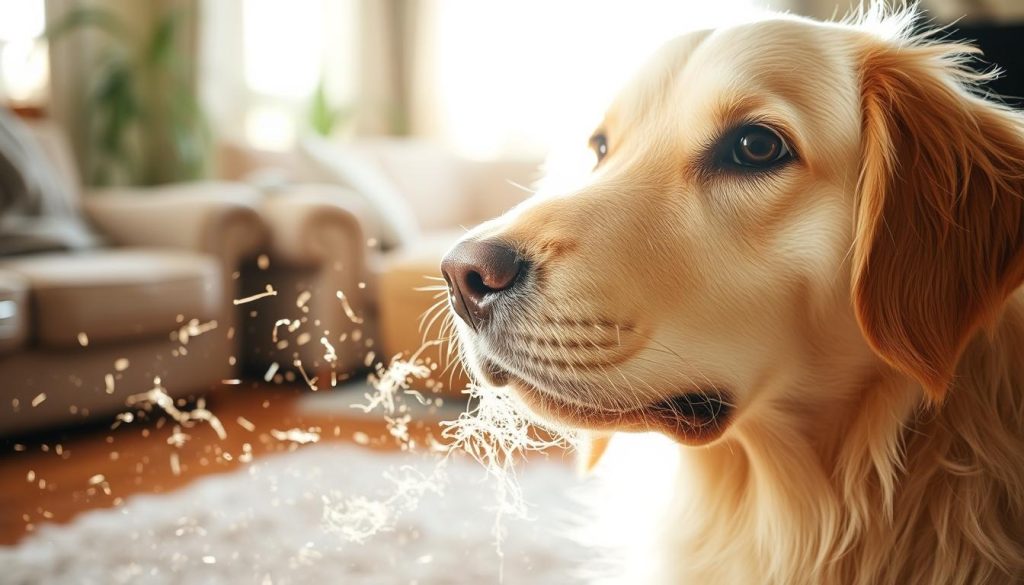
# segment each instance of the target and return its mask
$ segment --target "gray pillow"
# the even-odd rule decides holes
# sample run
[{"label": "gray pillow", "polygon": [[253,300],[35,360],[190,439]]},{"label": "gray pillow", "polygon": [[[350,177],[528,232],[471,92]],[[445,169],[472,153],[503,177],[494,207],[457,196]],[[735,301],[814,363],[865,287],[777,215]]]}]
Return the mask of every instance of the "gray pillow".
[{"label": "gray pillow", "polygon": [[0,256],[42,251],[83,249],[98,246],[101,240],[90,228],[81,214],[71,178],[65,177],[27,126],[6,108],[0,107]]}]

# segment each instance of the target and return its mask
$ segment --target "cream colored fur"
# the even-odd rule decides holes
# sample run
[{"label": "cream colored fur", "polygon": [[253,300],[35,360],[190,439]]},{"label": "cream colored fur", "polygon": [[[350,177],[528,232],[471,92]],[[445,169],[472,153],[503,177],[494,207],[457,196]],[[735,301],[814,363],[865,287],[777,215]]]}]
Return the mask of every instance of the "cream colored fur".
[{"label": "cream colored fur", "polygon": [[[848,24],[822,23],[787,17],[689,35],[667,45],[621,94],[599,128],[608,135],[609,156],[575,190],[543,190],[521,207],[472,231],[467,238],[495,238],[515,245],[539,272],[511,311],[496,314],[483,332],[459,324],[464,356],[479,377],[492,367],[507,373],[529,407],[555,423],[614,432],[616,426],[592,413],[627,411],[688,391],[727,387],[736,411],[716,436],[683,447],[679,495],[667,510],[658,584],[878,585],[1003,584],[1024,582],[1024,306],[1019,296],[1006,299],[1023,277],[1019,201],[1024,195],[1024,127],[1018,115],[971,95],[960,61],[965,48],[907,37],[907,14]],[[728,126],[742,120],[763,122],[786,132],[799,160],[767,178],[707,175],[695,159]]]}]

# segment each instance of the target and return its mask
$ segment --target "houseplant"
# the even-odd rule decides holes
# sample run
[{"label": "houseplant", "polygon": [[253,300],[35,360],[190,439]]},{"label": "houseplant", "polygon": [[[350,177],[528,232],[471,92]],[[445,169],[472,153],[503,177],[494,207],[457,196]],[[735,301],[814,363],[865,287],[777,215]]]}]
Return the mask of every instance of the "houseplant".
[{"label": "houseplant", "polygon": [[130,184],[147,185],[194,179],[204,174],[210,142],[208,125],[194,89],[189,56],[178,48],[184,20],[183,12],[171,11],[155,16],[151,25],[142,31],[132,29],[113,11],[95,7],[80,7],[67,12],[46,31],[52,43],[88,28],[100,30],[107,40],[99,59],[89,66],[95,68],[83,105],[83,113],[88,121],[86,130],[89,153],[86,180],[93,185]]}]

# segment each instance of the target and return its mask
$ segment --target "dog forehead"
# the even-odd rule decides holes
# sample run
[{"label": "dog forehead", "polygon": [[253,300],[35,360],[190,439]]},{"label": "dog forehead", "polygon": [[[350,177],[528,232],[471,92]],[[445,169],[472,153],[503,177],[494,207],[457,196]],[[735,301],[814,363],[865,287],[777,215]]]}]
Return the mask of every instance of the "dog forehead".
[{"label": "dog forehead", "polygon": [[636,72],[623,88],[610,106],[606,115],[606,125],[631,125],[637,123],[637,118],[659,107],[669,96],[673,83],[685,66],[694,51],[713,31],[709,29],[688,33],[670,40],[660,47]]},{"label": "dog forehead", "polygon": [[626,142],[633,133],[673,141],[681,136],[687,139],[680,152],[705,144],[728,126],[746,118],[767,119],[782,123],[808,151],[808,156],[825,160],[846,160],[855,155],[859,141],[859,77],[857,73],[855,33],[843,25],[825,25],[796,18],[780,18],[684,35],[664,45],[619,96],[606,116],[606,124]]},{"label": "dog forehead", "polygon": [[857,112],[859,101],[858,78],[850,29],[841,25],[827,25],[796,18],[778,18],[714,30],[694,49],[677,75],[673,86],[671,104],[684,106],[686,111],[705,119],[721,117],[723,110],[775,106],[783,111],[759,112],[781,115],[796,115],[803,119],[792,121],[834,127],[850,121],[848,130],[858,127],[857,120],[836,120],[836,112]]}]

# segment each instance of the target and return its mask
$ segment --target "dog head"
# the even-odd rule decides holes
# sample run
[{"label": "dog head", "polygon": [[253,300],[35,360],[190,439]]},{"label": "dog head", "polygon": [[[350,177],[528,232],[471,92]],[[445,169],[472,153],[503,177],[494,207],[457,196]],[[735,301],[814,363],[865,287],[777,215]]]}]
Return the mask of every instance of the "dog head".
[{"label": "dog head", "polygon": [[505,215],[471,230],[442,262],[469,369],[489,383],[511,385],[525,404],[546,419],[597,431],[658,430],[686,444],[707,444],[747,417],[783,424],[794,415],[808,424],[852,397],[870,378],[895,372],[916,382],[932,400],[941,402],[965,344],[999,309],[1024,275],[1021,195],[1024,160],[1020,121],[1005,110],[970,94],[962,58],[966,47],[881,35],[872,26],[828,24],[784,17],[726,29],[693,33],[667,44],[620,94],[588,141],[596,163],[588,178],[574,188],[540,192]]}]

